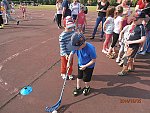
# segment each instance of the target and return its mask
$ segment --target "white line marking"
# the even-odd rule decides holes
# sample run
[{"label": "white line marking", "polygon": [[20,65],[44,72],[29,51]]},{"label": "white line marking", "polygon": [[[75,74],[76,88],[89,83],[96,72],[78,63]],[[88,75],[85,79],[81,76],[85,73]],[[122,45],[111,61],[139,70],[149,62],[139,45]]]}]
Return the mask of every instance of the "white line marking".
[{"label": "white line marking", "polygon": [[[34,46],[29,47],[31,48],[24,49],[24,50],[13,55],[7,58],[0,63],[0,72],[2,69],[4,64],[9,61],[13,59],[23,53],[28,51],[41,45],[42,44],[43,44],[53,39],[54,39],[56,38],[52,38],[48,39],[44,41],[40,42],[41,43]],[[13,41],[13,40],[12,39],[12,41]]]}]

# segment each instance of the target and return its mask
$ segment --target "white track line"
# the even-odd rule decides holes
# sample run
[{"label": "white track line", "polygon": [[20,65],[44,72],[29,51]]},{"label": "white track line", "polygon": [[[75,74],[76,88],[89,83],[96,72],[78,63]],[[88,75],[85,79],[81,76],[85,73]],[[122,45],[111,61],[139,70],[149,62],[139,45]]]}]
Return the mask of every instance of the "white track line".
[{"label": "white track line", "polygon": [[8,43],[15,41],[16,40],[10,40],[2,43],[0,43],[0,47],[1,46]]},{"label": "white track line", "polygon": [[44,41],[40,42],[40,44],[33,46],[32,46],[29,48],[23,50],[23,51],[16,53],[13,55],[7,58],[0,63],[0,72],[2,69],[4,64],[11,60],[15,58],[21,54],[28,51],[41,45],[53,39],[54,39],[56,38],[51,38],[49,39],[48,39]]}]

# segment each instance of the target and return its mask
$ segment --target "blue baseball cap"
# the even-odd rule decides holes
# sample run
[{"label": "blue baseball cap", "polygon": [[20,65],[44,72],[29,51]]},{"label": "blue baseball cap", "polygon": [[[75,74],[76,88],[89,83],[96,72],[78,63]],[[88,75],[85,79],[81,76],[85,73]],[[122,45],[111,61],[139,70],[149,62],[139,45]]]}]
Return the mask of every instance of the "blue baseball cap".
[{"label": "blue baseball cap", "polygon": [[68,49],[71,50],[77,50],[83,43],[84,45],[85,40],[85,36],[81,33],[79,33],[75,32],[71,37],[71,40],[67,46]]}]

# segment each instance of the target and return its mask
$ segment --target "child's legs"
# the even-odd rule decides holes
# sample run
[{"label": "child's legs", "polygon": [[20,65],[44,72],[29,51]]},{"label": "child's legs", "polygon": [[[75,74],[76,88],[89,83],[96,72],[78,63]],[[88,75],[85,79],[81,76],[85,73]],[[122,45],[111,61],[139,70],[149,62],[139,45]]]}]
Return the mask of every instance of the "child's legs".
[{"label": "child's legs", "polygon": [[133,58],[129,58],[128,61],[128,69],[132,69],[130,70],[134,69],[133,64]]},{"label": "child's legs", "polygon": [[57,14],[57,24],[59,28],[61,25],[62,14]]},{"label": "child's legs", "polygon": [[[61,74],[66,74],[67,66],[67,65],[68,59],[67,61],[65,56],[61,56]],[[72,70],[73,60],[72,60],[69,70],[68,75],[71,75],[72,74]]]},{"label": "child's legs", "polygon": [[119,34],[113,33],[113,38],[112,42],[111,47],[114,48],[118,40],[119,36]]},{"label": "child's legs", "polygon": [[105,34],[106,37],[104,42],[103,45],[103,50],[104,50],[108,49],[108,45],[112,36],[112,34]]},{"label": "child's legs", "polygon": [[120,58],[122,53],[124,52],[124,43],[122,43],[122,45],[120,47],[118,55],[118,58]]},{"label": "child's legs", "polygon": [[85,87],[89,87],[90,85],[90,83],[92,76],[94,68],[85,68],[87,69],[83,70],[83,80],[85,83]]},{"label": "child's legs", "polygon": [[1,14],[0,17],[0,27],[3,23],[3,19]]}]

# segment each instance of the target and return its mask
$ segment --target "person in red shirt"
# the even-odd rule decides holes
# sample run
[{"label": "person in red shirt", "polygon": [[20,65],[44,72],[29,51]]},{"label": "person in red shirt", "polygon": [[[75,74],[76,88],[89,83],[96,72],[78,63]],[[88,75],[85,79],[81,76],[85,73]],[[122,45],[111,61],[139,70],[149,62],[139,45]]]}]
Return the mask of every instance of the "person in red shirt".
[{"label": "person in red shirt", "polygon": [[86,16],[84,12],[84,7],[81,7],[81,9],[78,15],[77,16],[77,21],[76,22],[79,32],[84,33],[85,31],[85,29],[84,29],[87,24],[86,20]]},{"label": "person in red shirt", "polygon": [[145,7],[145,0],[138,0],[137,5],[136,3],[135,11],[138,10],[144,9]]}]

